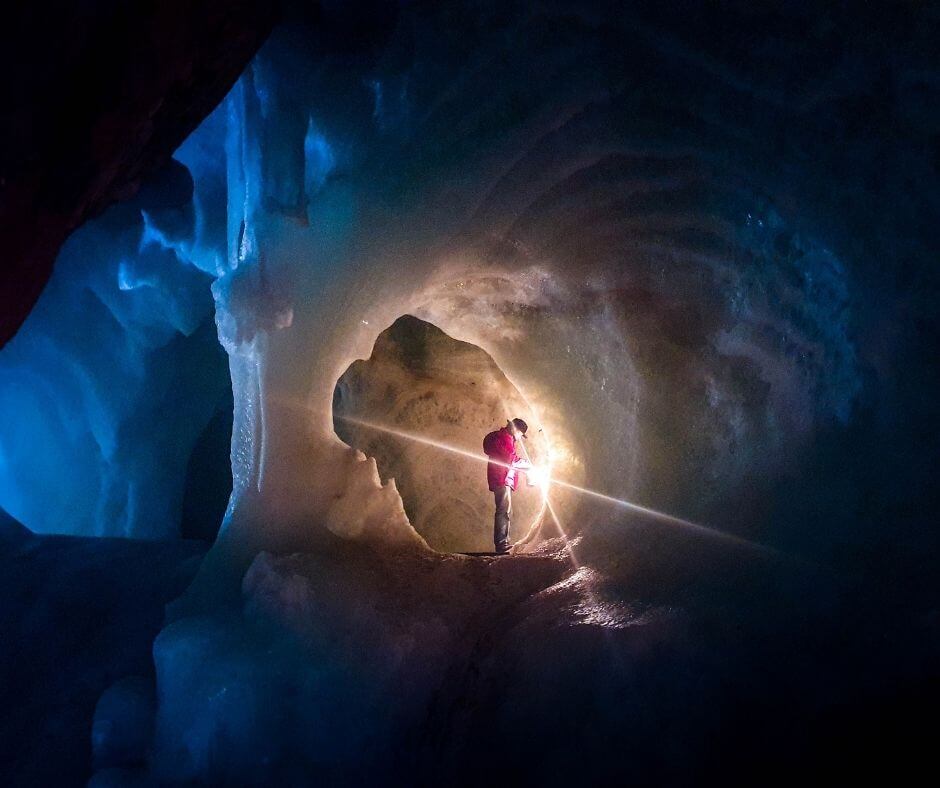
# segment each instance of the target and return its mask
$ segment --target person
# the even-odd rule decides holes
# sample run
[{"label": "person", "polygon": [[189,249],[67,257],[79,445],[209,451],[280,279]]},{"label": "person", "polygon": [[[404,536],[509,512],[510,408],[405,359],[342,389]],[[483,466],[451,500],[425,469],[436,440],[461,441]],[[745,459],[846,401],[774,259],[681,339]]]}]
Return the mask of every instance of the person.
[{"label": "person", "polygon": [[516,487],[520,473],[531,465],[516,453],[517,441],[526,437],[527,425],[522,418],[508,420],[505,427],[487,434],[483,442],[483,450],[490,460],[487,466],[487,478],[489,489],[495,496],[494,537],[495,550],[498,555],[508,554],[511,550],[512,546],[509,540],[512,494]]}]

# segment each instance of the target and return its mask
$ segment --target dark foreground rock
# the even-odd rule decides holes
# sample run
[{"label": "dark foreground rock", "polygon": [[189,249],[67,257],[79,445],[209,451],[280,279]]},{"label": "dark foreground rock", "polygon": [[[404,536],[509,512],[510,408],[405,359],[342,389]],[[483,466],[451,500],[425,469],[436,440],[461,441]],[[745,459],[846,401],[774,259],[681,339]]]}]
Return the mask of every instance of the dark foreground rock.
[{"label": "dark foreground rock", "polygon": [[111,685],[130,676],[141,676],[152,682],[152,643],[164,620],[164,606],[188,585],[207,546],[201,542],[163,542],[63,537],[40,537],[4,526],[0,542],[0,722],[0,781],[4,786],[83,785],[92,774],[92,720],[98,700]]}]

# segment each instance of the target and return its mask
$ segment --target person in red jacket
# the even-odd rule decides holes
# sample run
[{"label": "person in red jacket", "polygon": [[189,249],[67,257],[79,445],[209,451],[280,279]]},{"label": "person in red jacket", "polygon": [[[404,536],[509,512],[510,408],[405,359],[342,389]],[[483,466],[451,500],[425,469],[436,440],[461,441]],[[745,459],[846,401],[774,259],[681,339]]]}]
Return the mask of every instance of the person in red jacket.
[{"label": "person in red jacket", "polygon": [[483,442],[483,448],[490,461],[487,466],[487,478],[489,489],[494,493],[496,508],[494,520],[494,539],[496,554],[508,554],[512,548],[509,539],[512,493],[515,489],[521,470],[530,465],[516,453],[516,440],[525,438],[527,430],[527,423],[519,417],[508,421],[505,427],[487,434]]}]

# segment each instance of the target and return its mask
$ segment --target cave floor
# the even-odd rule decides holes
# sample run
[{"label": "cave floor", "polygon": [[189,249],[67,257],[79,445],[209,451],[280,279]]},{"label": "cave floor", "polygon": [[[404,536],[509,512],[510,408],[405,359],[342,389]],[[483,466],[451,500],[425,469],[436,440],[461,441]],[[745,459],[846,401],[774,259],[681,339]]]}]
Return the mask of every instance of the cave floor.
[{"label": "cave floor", "polygon": [[[242,584],[247,611],[298,637],[313,654],[328,650],[350,656],[362,675],[375,676],[394,664],[386,692],[415,701],[404,767],[430,781],[443,778],[472,783],[489,776],[489,761],[478,756],[509,741],[518,752],[544,747],[554,761],[501,766],[505,778],[554,784],[560,774],[612,775],[681,784],[693,775],[746,783],[767,777],[767,764],[778,763],[781,774],[795,779],[811,761],[835,778],[859,745],[882,748],[877,766],[891,768],[900,746],[917,748],[924,737],[907,719],[897,731],[886,731],[877,723],[883,713],[897,713],[896,703],[922,705],[931,660],[906,617],[876,620],[857,589],[819,572],[800,572],[785,562],[756,561],[678,536],[655,540],[638,532],[632,567],[617,566],[617,580],[606,573],[603,559],[591,556],[577,564],[559,539],[527,554],[504,556],[444,554],[384,554],[352,549],[341,555],[259,556]],[[909,650],[906,665],[897,661],[902,650]]]},{"label": "cave floor", "polygon": [[[928,728],[917,728],[909,709],[929,710],[937,695],[926,684],[938,646],[916,614],[898,609],[885,616],[874,599],[842,584],[829,589],[815,577],[792,578],[765,565],[746,571],[745,563],[710,565],[690,545],[633,544],[634,563],[612,581],[595,555],[576,565],[562,543],[548,543],[531,553],[497,557],[378,551],[345,545],[327,554],[258,555],[245,577],[238,611],[219,614],[216,624],[183,621],[163,630],[165,604],[186,589],[206,544],[25,536],[0,543],[0,629],[4,634],[0,681],[4,713],[0,726],[0,757],[4,785],[81,785],[91,776],[91,720],[102,691],[127,675],[153,676],[154,637],[172,675],[188,686],[187,702],[212,697],[222,681],[255,687],[263,709],[301,701],[298,713],[335,708],[337,727],[346,714],[354,736],[377,704],[389,729],[367,730],[396,744],[394,766],[427,783],[452,778],[455,785],[492,778],[492,759],[480,754],[509,748],[499,775],[526,783],[557,784],[561,775],[579,773],[589,778],[630,777],[675,784],[695,778],[728,777],[731,764],[743,783],[767,776],[767,764],[775,764],[780,776],[797,777],[815,759],[830,776],[841,775],[859,747],[871,753],[872,763],[852,763],[852,769],[901,768],[924,752]],[[328,687],[309,697],[310,669],[334,665],[342,691]],[[273,673],[297,691],[264,699]],[[204,655],[175,662],[184,642],[207,648]],[[511,756],[534,749],[552,756],[532,761]],[[240,751],[264,753],[263,742],[236,743]],[[291,657],[271,662],[285,642]]]}]

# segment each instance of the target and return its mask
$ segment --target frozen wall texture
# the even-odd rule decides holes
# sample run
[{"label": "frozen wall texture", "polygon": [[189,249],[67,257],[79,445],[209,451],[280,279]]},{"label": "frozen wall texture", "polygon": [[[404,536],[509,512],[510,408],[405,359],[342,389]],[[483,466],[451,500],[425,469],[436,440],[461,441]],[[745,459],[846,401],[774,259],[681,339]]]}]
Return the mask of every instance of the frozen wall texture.
[{"label": "frozen wall texture", "polygon": [[[193,203],[194,183],[187,168],[175,160],[133,200],[115,206],[74,234],[62,249],[52,280],[21,331],[0,353],[0,407],[7,416],[0,425],[0,503],[35,532],[156,538],[179,535],[188,461],[194,444],[229,387],[224,356],[217,344],[212,318],[211,277],[194,262],[200,252],[194,238],[205,233]],[[194,496],[207,495],[206,480],[199,480]],[[224,463],[227,451],[216,459]]]},{"label": "frozen wall texture", "polygon": [[[335,433],[349,445],[375,458],[381,479],[394,478],[410,523],[433,549],[443,552],[490,551],[494,550],[493,497],[485,494],[487,465],[482,453],[483,436],[501,427],[511,418],[521,418],[534,424],[518,453],[546,469],[552,464],[548,442],[536,425],[537,415],[487,354],[473,345],[456,341],[432,325],[406,314],[380,334],[368,360],[355,361],[338,380],[332,403]],[[517,493],[512,500],[512,542],[523,541],[537,532],[544,510],[544,489],[529,483],[521,473]],[[374,425],[404,433],[404,437],[378,429]],[[455,449],[448,454],[440,445]]]},{"label": "frozen wall texture", "polygon": [[0,273],[0,348],[13,336],[28,315],[50,277],[56,256],[69,234],[114,202],[134,195],[144,181],[167,163],[173,151],[220,101],[270,31],[280,3],[257,0],[193,0],[129,3],[109,0],[77,4],[19,5],[4,20],[9,39],[0,54],[0,71],[9,76],[0,87],[4,119],[0,133],[0,225],[5,251]]},{"label": "frozen wall texture", "polygon": [[[354,780],[393,772],[446,782],[488,775],[494,743],[552,755],[505,767],[513,779],[556,782],[612,775],[675,783],[751,760],[756,775],[778,733],[800,729],[805,754],[814,719],[845,702],[844,689],[870,670],[912,687],[928,673],[930,647],[914,646],[936,600],[924,555],[936,555],[923,443],[907,419],[935,426],[937,411],[916,393],[936,383],[922,356],[937,327],[925,294],[937,290],[931,259],[936,118],[925,107],[937,86],[924,28],[899,11],[872,38],[864,15],[737,9],[732,20],[697,5],[631,13],[581,3],[544,5],[431,3],[402,8],[397,26],[364,57],[324,49],[315,29],[297,20],[278,29],[227,99],[227,268],[213,286],[220,339],[229,354],[235,398],[232,501],[217,542],[156,645],[159,695],[153,768],[163,779]],[[555,457],[557,477],[783,549],[780,554],[556,488],[540,544],[500,565],[431,553],[409,522],[395,484],[382,485],[375,460],[344,445],[334,432],[333,393],[352,363],[370,357],[381,332],[406,313],[484,351],[526,399]],[[723,717],[724,702],[783,709],[759,734]],[[873,593],[911,605],[905,624],[883,611],[866,621]],[[817,647],[834,657],[800,673],[803,656]],[[880,626],[892,630],[895,645],[876,645]],[[893,648],[917,655],[892,669]]]},{"label": "frozen wall texture", "polygon": [[[318,17],[297,11],[279,26],[220,106],[177,153],[178,200],[119,206],[72,237],[56,265],[69,276],[52,283],[22,332],[3,352],[2,409],[22,416],[0,428],[0,503],[30,528],[140,534],[172,533],[190,452],[219,403],[207,337],[212,306],[233,395],[232,491],[218,538],[155,644],[156,705],[133,749],[150,736],[149,762],[98,774],[97,782],[344,782],[405,773],[418,782],[492,779],[493,754],[512,743],[501,777],[552,784],[610,778],[680,785],[740,763],[756,782],[782,738],[805,759],[820,740],[832,765],[851,764],[831,732],[873,744],[886,697],[915,696],[937,665],[936,400],[937,99],[936,14],[928,7],[665,3],[634,9],[599,3],[425,2],[375,6],[376,26],[349,46],[326,35]],[[409,519],[400,493],[372,458],[339,439],[332,410],[337,384],[401,315],[412,315],[486,354],[526,402],[558,477],[610,496],[604,501],[556,488],[536,544],[501,562],[435,553]],[[615,504],[622,498],[779,549],[779,553]],[[103,722],[127,699],[119,686],[101,704]],[[777,711],[753,724],[754,709]]]},{"label": "frozen wall texture", "polygon": [[[323,461],[338,450],[329,419],[333,385],[352,360],[368,356],[377,333],[403,313],[412,313],[487,351],[539,411],[541,423],[596,489],[759,537],[767,489],[824,431],[848,425],[863,384],[855,322],[872,305],[862,300],[845,260],[851,233],[825,203],[824,174],[797,152],[767,150],[772,130],[786,125],[798,145],[813,144],[822,133],[811,114],[738,81],[672,56],[653,32],[656,22],[578,12],[505,10],[456,27],[445,9],[408,13],[372,64],[356,69],[303,45],[303,27],[283,28],[258,56],[228,101],[228,271],[215,285],[221,341],[231,354],[236,395],[235,502],[230,536],[302,544],[313,524],[331,521],[323,507],[337,493]],[[741,501],[729,517],[726,502]]]}]

